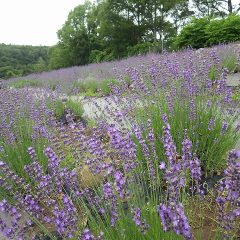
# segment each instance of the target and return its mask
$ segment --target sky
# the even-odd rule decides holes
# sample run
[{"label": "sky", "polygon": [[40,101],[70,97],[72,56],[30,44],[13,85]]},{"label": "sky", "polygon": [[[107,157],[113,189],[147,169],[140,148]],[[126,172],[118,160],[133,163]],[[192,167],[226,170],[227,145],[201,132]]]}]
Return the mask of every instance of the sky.
[{"label": "sky", "polygon": [[56,32],[60,29],[66,20],[69,13],[75,7],[83,3],[85,0],[0,0],[0,43],[10,44],[29,45],[43,45],[50,46],[56,44],[58,41]]},{"label": "sky", "polygon": [[[73,8],[84,2],[84,0],[0,0],[0,43],[10,44],[29,45],[41,45],[52,46],[58,42],[57,36],[57,32],[62,26],[66,20],[69,13]],[[240,2],[240,0],[232,0],[233,3],[236,4]]]}]

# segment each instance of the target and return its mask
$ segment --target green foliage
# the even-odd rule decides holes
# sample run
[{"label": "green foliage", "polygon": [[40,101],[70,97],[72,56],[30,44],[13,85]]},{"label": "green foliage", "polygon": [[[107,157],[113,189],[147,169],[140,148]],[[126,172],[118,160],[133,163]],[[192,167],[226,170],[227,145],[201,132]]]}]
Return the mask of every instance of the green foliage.
[{"label": "green foliage", "polygon": [[112,53],[111,49],[107,49],[102,51],[98,50],[92,50],[89,57],[89,62],[93,63],[95,62],[97,63],[105,61],[111,61],[115,59],[113,52]]},{"label": "green foliage", "polygon": [[34,72],[42,72],[47,70],[47,65],[46,61],[44,61],[42,57],[39,57],[38,61],[33,65],[33,68]]},{"label": "green foliage", "polygon": [[47,103],[48,108],[52,110],[54,114],[55,117],[59,120],[63,119],[66,113],[66,110],[70,110],[70,112],[74,114],[74,116],[76,119],[77,120],[81,119],[84,113],[84,110],[82,105],[81,104],[81,103],[69,99],[65,102],[64,102],[60,99],[53,100],[55,101],[48,100]]},{"label": "green foliage", "polygon": [[186,47],[198,48],[202,48],[205,47],[207,39],[207,36],[205,32],[206,27],[209,23],[209,19],[207,18],[203,18],[199,19],[193,18],[191,22],[183,28],[179,35],[176,38],[173,44],[174,46],[174,48],[179,49]]},{"label": "green foliage", "polygon": [[230,15],[226,18],[222,19],[216,19],[210,22],[210,24],[206,27],[205,31],[207,38],[207,45],[210,46],[215,44],[232,42],[239,41],[240,39],[240,16],[238,15]]},{"label": "green foliage", "polygon": [[50,47],[48,57],[49,55],[49,66],[48,64],[49,69],[57,69],[71,66],[71,53],[67,47],[61,44],[57,44],[57,45]]},{"label": "green foliage", "polygon": [[236,53],[235,54],[233,53],[231,54],[226,54],[225,57],[224,57],[221,65],[223,66],[221,67],[227,68],[229,72],[233,72],[236,68],[237,63],[237,59],[238,57]]},{"label": "green foliage", "polygon": [[40,87],[42,86],[41,82],[40,82],[36,80],[16,80],[18,81],[11,82],[8,86],[13,88],[17,88],[32,87]]},{"label": "green foliage", "polygon": [[97,94],[98,88],[98,82],[93,80],[88,80],[86,81],[75,81],[73,84],[74,91],[76,89],[77,89],[79,93],[87,93],[87,92],[95,94],[96,92]]},{"label": "green foliage", "polygon": [[[12,45],[0,44],[0,78],[6,79],[12,77],[25,75],[35,71],[42,71],[47,70],[48,52],[48,47],[42,46],[24,46]],[[41,67],[39,66],[41,62]]]},{"label": "green foliage", "polygon": [[48,108],[52,110],[54,114],[55,117],[60,120],[64,115],[65,113],[65,107],[63,101],[59,99],[53,101],[49,100],[47,103]]},{"label": "green foliage", "polygon": [[218,75],[218,71],[214,65],[213,64],[210,68],[208,76],[208,78],[212,80],[212,81],[216,80]]},{"label": "green foliage", "polygon": [[104,96],[109,95],[111,91],[110,85],[116,85],[118,84],[117,80],[113,79],[106,79],[104,80],[103,80],[99,87],[100,87],[101,91]]},{"label": "green foliage", "polygon": [[[197,9],[195,10],[200,16],[213,17],[223,17],[226,15],[226,11],[223,10],[226,10],[226,5],[225,5],[227,1],[217,0],[194,0],[192,1],[194,5],[194,7]],[[231,0],[230,1],[231,3]]]},{"label": "green foliage", "polygon": [[40,163],[45,170],[47,167],[47,160],[43,152],[43,150],[48,142],[46,138],[41,137],[33,138],[34,134],[33,129],[34,125],[33,121],[28,118],[19,118],[15,123],[12,131],[15,137],[14,141],[10,144],[5,139],[0,137],[0,144],[4,151],[0,151],[0,158],[9,165],[11,169],[21,177],[26,178],[26,174],[24,170],[24,166],[31,163],[33,161],[29,155],[27,150],[30,146],[34,148],[39,159]]},{"label": "green foliage", "polygon": [[177,50],[186,47],[201,48],[206,46],[210,46],[215,44],[224,43],[234,42],[240,40],[240,16],[234,14],[222,19],[211,19],[207,18],[193,19],[190,24],[184,27],[181,32],[176,38],[174,42],[174,46]]},{"label": "green foliage", "polygon": [[141,54],[142,56],[142,54],[146,54],[150,52],[152,52],[150,51],[156,47],[155,45],[157,44],[149,42],[146,42],[144,43],[137,44],[133,46],[127,48],[127,51],[129,56]]},{"label": "green foliage", "polygon": [[[226,164],[226,155],[228,151],[235,147],[238,137],[234,127],[234,123],[237,117],[224,114],[218,109],[217,98],[211,98],[211,107],[207,107],[207,101],[202,97],[194,99],[195,103],[195,109],[192,109],[187,102],[183,101],[175,100],[173,104],[173,112],[170,113],[167,102],[161,94],[160,94],[155,104],[147,104],[137,110],[137,118],[139,123],[144,125],[144,136],[147,136],[148,132],[148,128],[146,125],[148,119],[152,120],[152,126],[155,136],[155,145],[158,159],[164,159],[165,157],[162,143],[160,140],[162,135],[163,127],[162,114],[167,113],[169,123],[171,127],[171,133],[177,148],[177,152],[181,154],[182,145],[181,144],[184,138],[184,133],[185,129],[189,129],[187,133],[189,138],[193,144],[193,151],[197,153],[197,155],[201,162],[201,166],[205,175],[210,175],[217,171],[223,170]],[[137,144],[139,148],[138,153],[138,157],[140,162],[145,160],[141,147],[141,144]],[[228,124],[227,130],[223,131],[222,128],[224,121]],[[154,161],[155,167],[157,168],[159,163]],[[148,142],[147,137],[145,138],[146,142]],[[191,117],[193,113],[195,117]]]},{"label": "green foliage", "polygon": [[92,9],[92,5],[89,1],[85,1],[85,3],[74,8],[74,10],[69,13],[68,18],[62,28],[58,31],[58,35],[62,49],[66,51],[67,55],[65,59],[66,64],[70,66],[73,65],[81,65],[85,64],[89,62],[89,56],[91,48],[90,43],[90,36],[89,32],[93,30],[91,24],[88,25],[88,12]]},{"label": "green foliage", "polygon": [[73,89],[82,95],[87,96],[100,96],[105,95],[103,96],[109,95],[111,91],[110,86],[111,85],[113,85],[118,84],[116,80],[114,79],[106,79],[102,81],[90,80],[91,79],[84,81],[75,81],[73,84]]},{"label": "green foliage", "polygon": [[[108,0],[106,1],[99,1],[93,4],[88,1],[76,7],[70,12],[64,25],[58,32],[59,43],[49,50],[49,68],[54,69],[76,65],[81,65],[96,62],[109,61],[125,57],[131,55],[148,53],[149,49],[156,50],[156,46],[160,46],[160,41],[157,37],[162,31],[164,34],[164,43],[165,49],[168,48],[180,25],[181,22],[193,13],[188,8],[188,0],[176,0],[165,2],[160,0],[152,1],[141,1],[137,0],[125,1]],[[174,24],[165,17],[170,15],[174,18]],[[163,8],[160,7],[163,3]]]},{"label": "green foliage", "polygon": [[239,101],[240,103],[240,90],[239,90],[235,92],[232,97],[233,100],[238,102]]},{"label": "green foliage", "polygon": [[81,119],[84,113],[84,110],[81,104],[81,103],[74,101],[70,99],[66,101],[65,106],[66,109],[70,109],[71,111],[74,115],[74,116],[77,120]]}]

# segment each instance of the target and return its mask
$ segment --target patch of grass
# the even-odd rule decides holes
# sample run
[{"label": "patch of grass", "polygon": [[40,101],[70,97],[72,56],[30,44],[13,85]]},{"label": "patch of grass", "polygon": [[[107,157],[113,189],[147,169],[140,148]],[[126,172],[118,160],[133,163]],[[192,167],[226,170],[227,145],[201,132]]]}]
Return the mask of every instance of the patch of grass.
[{"label": "patch of grass", "polygon": [[18,80],[18,81],[10,83],[9,86],[10,87],[20,89],[20,88],[29,87],[39,87],[43,86],[42,83],[38,82],[40,81],[34,80]]},{"label": "patch of grass", "polygon": [[113,85],[117,84],[117,80],[113,79],[106,79],[102,81],[87,80],[89,81],[75,81],[73,84],[73,88],[75,91],[76,89],[78,93],[84,96],[97,97],[102,96],[106,96],[110,94],[111,90],[110,86],[111,84]]},{"label": "patch of grass", "polygon": [[232,99],[235,101],[240,101],[240,90],[239,90],[232,95]]},{"label": "patch of grass", "polygon": [[65,102],[64,102],[60,99],[58,99],[54,101],[48,100],[47,103],[48,108],[52,110],[55,116],[58,120],[62,119],[66,113],[67,110],[71,110],[69,111],[74,114],[74,117],[78,120],[82,118],[84,111],[83,107],[80,102],[77,102],[73,100],[69,99]]},{"label": "patch of grass", "polygon": [[77,119],[81,119],[84,113],[84,110],[81,104],[81,103],[74,101],[70,99],[66,101],[65,106],[66,109],[70,109],[72,113],[73,113],[76,118]]},{"label": "patch of grass", "polygon": [[212,65],[210,68],[208,76],[209,79],[213,81],[217,79],[218,75],[218,71],[215,66],[216,65]]},{"label": "patch of grass", "polygon": [[64,116],[65,112],[65,107],[63,101],[60,99],[58,99],[53,101],[49,100],[47,102],[47,107],[53,111],[55,117],[59,120]]},{"label": "patch of grass", "polygon": [[231,53],[233,54],[228,54],[223,58],[222,63],[222,67],[227,68],[229,72],[233,72],[235,69],[237,65],[237,54]]}]

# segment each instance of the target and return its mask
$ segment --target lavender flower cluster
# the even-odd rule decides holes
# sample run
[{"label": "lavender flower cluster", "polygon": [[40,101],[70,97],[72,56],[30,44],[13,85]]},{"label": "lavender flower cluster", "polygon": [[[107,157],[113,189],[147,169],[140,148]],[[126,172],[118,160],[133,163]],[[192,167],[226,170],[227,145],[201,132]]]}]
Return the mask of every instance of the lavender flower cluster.
[{"label": "lavender flower cluster", "polygon": [[222,234],[226,240],[231,235],[235,235],[235,237],[239,236],[239,230],[240,224],[239,226],[240,216],[240,187],[239,189],[240,183],[240,150],[239,150],[229,152],[228,161],[228,166],[224,172],[224,178],[220,182],[218,192],[218,197],[215,199],[218,204],[218,213],[219,213],[218,217],[219,225],[223,231]]}]

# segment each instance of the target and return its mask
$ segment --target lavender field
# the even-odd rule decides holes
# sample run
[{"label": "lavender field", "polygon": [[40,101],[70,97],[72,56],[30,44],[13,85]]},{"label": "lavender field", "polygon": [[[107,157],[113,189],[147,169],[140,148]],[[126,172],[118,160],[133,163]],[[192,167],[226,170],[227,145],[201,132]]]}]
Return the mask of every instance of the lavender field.
[{"label": "lavender field", "polygon": [[[240,239],[240,92],[237,75],[239,71],[240,51],[238,45],[230,44],[204,49],[133,57],[119,61],[63,69],[26,76],[5,81],[0,88],[0,239],[68,239],[95,240],[100,239],[115,240],[161,240],[193,239],[200,240]],[[229,79],[230,74],[235,76],[233,85]]]}]

